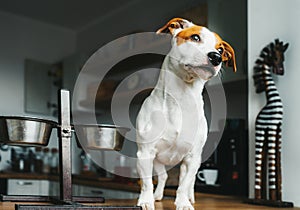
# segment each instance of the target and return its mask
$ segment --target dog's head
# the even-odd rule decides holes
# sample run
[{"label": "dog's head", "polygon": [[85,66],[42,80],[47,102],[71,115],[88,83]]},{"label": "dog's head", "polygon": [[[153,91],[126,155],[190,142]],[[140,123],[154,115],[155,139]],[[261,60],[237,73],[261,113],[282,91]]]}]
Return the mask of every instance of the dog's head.
[{"label": "dog's head", "polygon": [[192,82],[195,78],[195,75],[205,80],[209,80],[213,76],[217,75],[223,63],[228,67],[232,67],[234,72],[236,71],[236,64],[234,51],[232,47],[226,42],[220,38],[220,36],[213,32],[212,32],[205,27],[196,25],[191,22],[181,18],[174,18],[156,32],[159,33],[169,33],[173,36],[172,47],[169,55],[177,60],[179,65],[192,75]]}]

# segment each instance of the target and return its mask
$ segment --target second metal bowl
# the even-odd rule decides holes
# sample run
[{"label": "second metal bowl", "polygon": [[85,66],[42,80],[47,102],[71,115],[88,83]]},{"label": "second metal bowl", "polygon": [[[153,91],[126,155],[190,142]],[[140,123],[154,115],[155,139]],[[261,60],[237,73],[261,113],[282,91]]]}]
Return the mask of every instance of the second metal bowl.
[{"label": "second metal bowl", "polygon": [[125,135],[130,129],[128,128],[115,126],[113,125],[76,125],[75,128],[76,135],[79,141],[80,145],[88,149],[97,150],[113,150],[120,151],[122,148],[124,141]]}]

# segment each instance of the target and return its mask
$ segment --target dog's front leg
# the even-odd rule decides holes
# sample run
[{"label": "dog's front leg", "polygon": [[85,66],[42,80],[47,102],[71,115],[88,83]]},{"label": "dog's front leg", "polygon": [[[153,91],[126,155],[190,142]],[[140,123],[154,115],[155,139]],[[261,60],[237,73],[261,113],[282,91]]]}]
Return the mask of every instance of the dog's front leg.
[{"label": "dog's front leg", "polygon": [[166,166],[156,160],[154,160],[154,169],[158,177],[158,182],[154,195],[155,200],[158,201],[162,200],[163,196],[164,189],[166,182],[166,181],[168,177],[165,167]]},{"label": "dog's front leg", "polygon": [[153,162],[155,155],[153,151],[145,149],[139,149],[138,153],[137,154],[138,159],[137,160],[137,170],[139,174],[141,181],[142,181],[141,186],[141,190],[137,205],[142,207],[143,210],[154,210],[154,204],[153,185],[152,180]]},{"label": "dog's front leg", "polygon": [[[188,195],[189,201],[193,204],[195,203],[194,190],[194,185],[196,176],[192,177],[188,191]],[[180,186],[182,182],[184,177],[186,176],[187,170],[187,164],[183,162],[180,167],[179,185]]]},{"label": "dog's front leg", "polygon": [[192,204],[196,203],[195,202],[194,187],[196,179],[196,177],[195,175],[190,183],[189,192],[189,199]]},{"label": "dog's front leg", "polygon": [[194,190],[195,176],[200,165],[201,159],[201,158],[197,156],[189,156],[184,159],[181,165],[180,171],[180,175],[179,186],[177,190],[176,198],[175,202],[176,208],[178,210],[194,210],[192,203],[194,203]]}]

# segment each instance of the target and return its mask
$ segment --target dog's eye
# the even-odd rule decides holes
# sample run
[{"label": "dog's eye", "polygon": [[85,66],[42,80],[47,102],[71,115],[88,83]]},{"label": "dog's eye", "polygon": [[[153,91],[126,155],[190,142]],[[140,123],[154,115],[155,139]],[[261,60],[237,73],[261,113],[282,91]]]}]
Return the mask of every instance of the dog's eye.
[{"label": "dog's eye", "polygon": [[217,49],[218,52],[222,55],[224,51],[224,49],[220,47],[220,48]]},{"label": "dog's eye", "polygon": [[193,34],[195,35],[191,35],[190,39],[191,37],[191,41],[192,40],[196,42],[200,42],[201,40],[200,36],[197,34]]}]

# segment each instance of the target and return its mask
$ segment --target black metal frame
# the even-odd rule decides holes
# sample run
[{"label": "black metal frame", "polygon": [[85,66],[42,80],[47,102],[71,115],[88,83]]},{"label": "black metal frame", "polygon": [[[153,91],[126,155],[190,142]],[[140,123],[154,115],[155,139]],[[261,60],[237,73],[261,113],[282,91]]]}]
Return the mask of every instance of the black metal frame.
[{"label": "black metal frame", "polygon": [[105,199],[102,197],[88,197],[72,196],[72,176],[71,153],[71,138],[72,136],[70,120],[70,94],[68,90],[61,89],[58,94],[59,110],[59,114],[58,119],[59,121],[58,130],[59,150],[60,154],[59,158],[60,172],[59,176],[60,186],[60,194],[59,198],[48,196],[27,196],[5,195],[1,195],[0,200],[3,201],[28,202],[47,202],[52,204],[50,205],[32,205],[16,204],[14,209],[21,210],[55,210],[66,209],[89,210],[87,209],[95,210],[99,209],[112,210],[141,210],[141,207],[136,206],[130,207],[123,206],[118,207],[110,206],[91,206],[80,204],[83,203],[104,203]]}]

